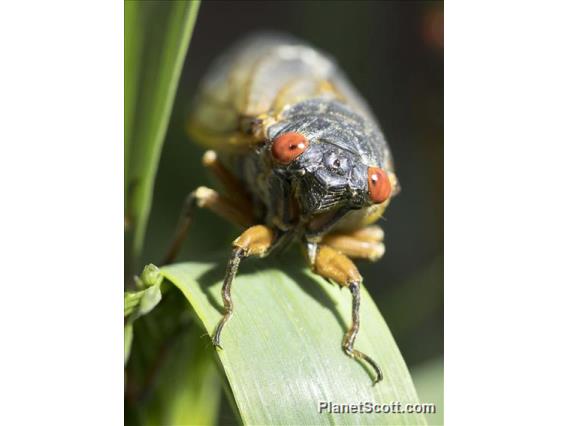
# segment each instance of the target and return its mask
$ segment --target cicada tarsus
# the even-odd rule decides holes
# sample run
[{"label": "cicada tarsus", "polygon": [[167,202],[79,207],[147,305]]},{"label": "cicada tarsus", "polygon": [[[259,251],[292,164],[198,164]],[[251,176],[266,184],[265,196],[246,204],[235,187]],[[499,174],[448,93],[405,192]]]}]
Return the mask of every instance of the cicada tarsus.
[{"label": "cicada tarsus", "polygon": [[237,44],[215,62],[201,84],[189,119],[188,130],[192,139],[208,148],[203,157],[203,164],[213,172],[227,192],[223,195],[208,187],[199,187],[188,196],[173,242],[164,263],[173,262],[187,233],[195,207],[206,208],[246,230],[233,242],[222,290],[225,313],[214,334],[213,344],[220,349],[221,332],[233,313],[231,286],[242,260],[251,256],[264,257],[294,241],[299,241],[305,252],[308,263],[313,272],[350,290],[352,294],[352,323],[343,340],[342,347],[348,356],[364,360],[375,370],[377,382],[383,378],[377,363],[367,355],[355,349],[354,344],[360,325],[359,315],[361,276],[351,259],[379,260],[384,253],[383,230],[375,224],[399,188],[389,147],[369,107],[330,57],[317,49],[290,37],[271,34],[257,34]]}]

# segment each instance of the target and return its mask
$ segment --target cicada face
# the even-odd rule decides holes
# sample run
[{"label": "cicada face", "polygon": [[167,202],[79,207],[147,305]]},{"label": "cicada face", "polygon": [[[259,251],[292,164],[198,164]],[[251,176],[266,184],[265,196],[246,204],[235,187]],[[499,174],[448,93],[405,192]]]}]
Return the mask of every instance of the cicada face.
[{"label": "cicada face", "polygon": [[[272,141],[272,154],[275,160],[275,168],[280,175],[290,181],[297,201],[304,216],[317,214],[348,205],[352,208],[360,208],[368,203],[366,187],[365,167],[353,153],[340,148],[324,140],[310,140],[300,133],[288,132],[279,136]],[[298,139],[305,139],[303,153],[296,149],[298,156],[288,163],[281,161],[276,149],[280,145],[289,145],[288,139],[293,138]]]},{"label": "cicada face", "polygon": [[296,107],[296,111],[289,111],[283,121],[273,126],[269,133],[270,137],[269,148],[275,174],[288,183],[299,207],[301,216],[307,219],[326,213],[344,214],[350,210],[359,209],[386,201],[391,193],[389,180],[380,163],[382,158],[368,149],[372,144],[366,139],[374,135],[369,135],[369,129],[365,129],[365,120],[354,113],[338,107],[333,101],[311,100],[310,104]]}]

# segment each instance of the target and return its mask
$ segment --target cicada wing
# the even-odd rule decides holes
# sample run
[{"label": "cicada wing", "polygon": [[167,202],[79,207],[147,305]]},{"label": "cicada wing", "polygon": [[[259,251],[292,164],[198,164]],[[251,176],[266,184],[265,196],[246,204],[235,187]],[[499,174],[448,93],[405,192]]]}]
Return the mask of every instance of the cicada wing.
[{"label": "cicada wing", "polygon": [[251,96],[251,90],[260,90],[261,95],[270,93],[269,87],[261,87],[253,84],[258,77],[257,69],[261,61],[269,55],[271,50],[280,45],[291,42],[292,38],[275,33],[263,33],[247,37],[218,58],[212,65],[201,82],[188,122],[188,131],[194,141],[206,147],[215,149],[219,151],[231,151],[247,149],[254,143],[253,138],[243,128],[243,123],[263,112],[257,107],[251,105],[251,98],[257,99],[259,95]]}]

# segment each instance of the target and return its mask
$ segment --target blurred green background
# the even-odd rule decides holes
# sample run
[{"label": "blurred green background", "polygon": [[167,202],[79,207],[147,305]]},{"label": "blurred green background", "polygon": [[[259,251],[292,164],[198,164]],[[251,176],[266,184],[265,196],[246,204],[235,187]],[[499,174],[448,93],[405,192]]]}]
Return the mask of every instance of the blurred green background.
[{"label": "blurred green background", "polygon": [[[386,256],[376,264],[359,264],[367,287],[385,318],[412,373],[422,402],[438,402],[438,411],[442,411],[443,355],[443,2],[348,2],[204,1],[201,6],[179,85],[158,171],[151,214],[141,263],[159,262],[170,239],[186,194],[201,184],[215,185],[201,167],[202,149],[189,141],[184,131],[185,118],[198,84],[213,59],[238,38],[254,30],[277,30],[289,33],[331,53],[374,110],[393,152],[402,191],[393,201],[381,223],[386,233]],[[179,261],[222,249],[229,253],[230,244],[239,231],[208,212],[199,211]],[[219,421],[224,423],[234,420],[227,401],[223,401]],[[427,417],[431,424],[441,423],[441,416]]]}]

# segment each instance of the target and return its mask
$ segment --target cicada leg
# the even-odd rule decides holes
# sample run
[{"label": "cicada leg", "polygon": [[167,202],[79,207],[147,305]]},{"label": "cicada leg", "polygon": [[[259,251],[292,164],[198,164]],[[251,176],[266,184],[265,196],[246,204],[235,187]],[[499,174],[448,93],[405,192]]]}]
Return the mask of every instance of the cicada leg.
[{"label": "cicada leg", "polygon": [[188,195],[184,203],[176,231],[172,242],[162,264],[169,264],[176,258],[187,235],[193,216],[196,207],[207,208],[230,222],[245,228],[253,224],[253,211],[252,204],[248,195],[241,186],[237,178],[219,162],[215,152],[210,150],[205,153],[202,160],[205,167],[211,170],[224,187],[230,196],[224,196],[212,189],[205,187],[199,187]]},{"label": "cicada leg", "polygon": [[202,157],[202,162],[205,167],[212,172],[212,173],[222,185],[226,192],[228,197],[241,207],[247,210],[251,210],[252,207],[250,195],[245,191],[241,182],[237,177],[222,164],[218,157],[217,153],[213,150],[207,150]]},{"label": "cicada leg", "polygon": [[351,258],[363,259],[371,261],[375,261],[381,258],[385,252],[385,247],[383,243],[384,233],[378,225],[373,225],[358,229],[349,233],[334,233],[326,235],[322,240],[322,244],[329,246]]},{"label": "cicada leg", "polygon": [[244,210],[232,200],[219,194],[214,190],[203,186],[190,193],[186,199],[173,240],[164,259],[163,264],[169,264],[176,258],[187,235],[193,216],[196,207],[206,208],[212,211],[228,221],[243,227],[250,226],[253,222],[252,212]]},{"label": "cicada leg", "polygon": [[357,268],[349,258],[335,249],[325,245],[319,245],[315,254],[313,261],[312,267],[316,273],[325,278],[332,280],[343,287],[348,287],[352,295],[352,322],[351,326],[344,336],[342,347],[345,353],[352,358],[357,358],[365,361],[372,367],[376,374],[375,384],[384,377],[378,365],[374,360],[364,353],[354,349],[354,345],[360,326],[360,289],[362,278]]},{"label": "cicada leg", "polygon": [[267,255],[274,242],[275,233],[269,228],[263,225],[255,225],[244,231],[233,243],[233,250],[229,259],[222,289],[222,295],[225,311],[223,316],[216,329],[213,339],[213,345],[221,350],[220,339],[223,328],[232,315],[234,309],[231,294],[231,285],[238,271],[241,260],[249,256],[263,257]]}]

